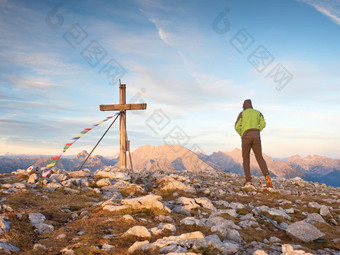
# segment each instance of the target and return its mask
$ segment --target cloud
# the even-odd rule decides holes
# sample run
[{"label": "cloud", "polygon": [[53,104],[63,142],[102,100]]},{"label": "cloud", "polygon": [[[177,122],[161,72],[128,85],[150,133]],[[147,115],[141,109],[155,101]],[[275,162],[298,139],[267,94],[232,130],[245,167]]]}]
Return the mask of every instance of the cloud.
[{"label": "cloud", "polygon": [[21,86],[33,88],[38,89],[45,89],[49,87],[63,86],[63,85],[51,82],[49,78],[45,77],[24,77],[27,79],[19,79],[12,76],[13,77],[9,77],[6,82],[10,83],[12,85],[17,86]]},{"label": "cloud", "polygon": [[340,1],[338,0],[298,0],[305,3],[313,7],[318,11],[324,15],[329,18],[338,25],[340,26]]}]

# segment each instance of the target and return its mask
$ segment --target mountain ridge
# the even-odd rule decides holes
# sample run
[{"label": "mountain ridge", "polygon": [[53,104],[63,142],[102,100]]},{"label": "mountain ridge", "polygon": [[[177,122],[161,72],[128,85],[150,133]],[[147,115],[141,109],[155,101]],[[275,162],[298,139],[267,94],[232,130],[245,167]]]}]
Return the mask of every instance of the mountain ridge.
[{"label": "mountain ridge", "polygon": [[[191,171],[206,170],[222,170],[239,174],[243,174],[242,159],[242,152],[238,147],[229,152],[224,152],[220,151],[207,155],[200,153],[196,153],[180,145],[172,145],[164,144],[159,146],[147,145],[142,146],[133,151],[131,155],[134,171],[141,171],[174,170],[178,171],[185,170]],[[264,153],[263,155],[267,163],[269,169],[273,176],[283,177],[288,179],[298,177],[308,181],[313,181],[325,183],[334,186],[340,186],[340,159],[333,159],[317,155],[310,155],[306,157],[302,157],[299,155],[294,155],[284,160],[276,160]],[[20,169],[25,169],[31,165],[42,167],[46,166],[51,158],[41,157],[33,158],[0,158],[0,172],[11,172]],[[119,157],[110,159],[97,155],[89,157],[84,167],[94,171],[105,166],[110,166],[119,167]],[[88,155],[87,151],[82,151],[73,158],[61,158],[56,165],[57,169],[73,170],[77,169]],[[251,171],[253,176],[260,176],[262,175],[253,153],[251,153]],[[131,168],[128,156],[127,167]]]}]

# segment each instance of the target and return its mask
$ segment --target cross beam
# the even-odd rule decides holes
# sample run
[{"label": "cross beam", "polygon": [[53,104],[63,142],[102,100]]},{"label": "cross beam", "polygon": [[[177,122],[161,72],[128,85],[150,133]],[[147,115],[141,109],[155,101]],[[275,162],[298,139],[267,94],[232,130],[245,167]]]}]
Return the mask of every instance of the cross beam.
[{"label": "cross beam", "polygon": [[126,153],[128,145],[129,144],[127,140],[126,129],[126,111],[129,110],[145,110],[147,106],[148,105],[144,103],[142,104],[126,104],[126,85],[124,84],[120,84],[119,88],[120,94],[119,100],[119,104],[105,105],[100,105],[100,110],[103,111],[120,111],[120,168],[121,170],[126,169]]}]

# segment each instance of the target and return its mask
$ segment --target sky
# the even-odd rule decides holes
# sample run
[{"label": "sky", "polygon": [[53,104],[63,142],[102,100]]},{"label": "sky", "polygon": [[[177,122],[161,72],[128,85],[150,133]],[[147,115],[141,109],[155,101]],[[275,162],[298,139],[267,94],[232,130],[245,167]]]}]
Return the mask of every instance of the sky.
[{"label": "sky", "polygon": [[[282,158],[297,154],[304,156],[314,154],[340,159],[340,149],[338,145],[340,138],[340,72],[340,0],[261,0],[193,1],[119,0],[50,1],[0,0],[0,154],[38,154],[55,155],[61,152],[64,145],[83,130],[116,113],[99,111],[99,104],[117,104],[119,100],[119,78],[127,87],[127,103],[148,103],[145,111],[127,111],[127,130],[132,150],[144,145],[180,144],[196,152],[208,154],[219,151],[227,152],[241,147],[241,139],[234,129],[234,124],[245,99],[252,99],[254,107],[264,115],[267,125],[261,134],[263,152],[271,157]],[[84,150],[90,151],[112,121],[107,121],[89,132],[67,150],[66,155],[74,155]],[[119,129],[116,122],[93,154],[112,156],[119,152]]]}]

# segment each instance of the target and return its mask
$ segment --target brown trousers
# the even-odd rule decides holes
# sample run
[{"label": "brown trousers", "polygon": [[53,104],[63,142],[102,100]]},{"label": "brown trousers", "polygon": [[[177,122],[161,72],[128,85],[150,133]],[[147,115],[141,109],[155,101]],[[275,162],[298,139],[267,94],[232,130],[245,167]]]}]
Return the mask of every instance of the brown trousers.
[{"label": "brown trousers", "polygon": [[265,176],[269,175],[269,173],[267,165],[262,155],[262,151],[260,134],[259,130],[253,129],[249,130],[248,130],[243,134],[242,139],[242,149],[243,165],[246,181],[247,182],[251,182],[250,165],[250,150],[252,149],[254,153],[263,175]]}]

